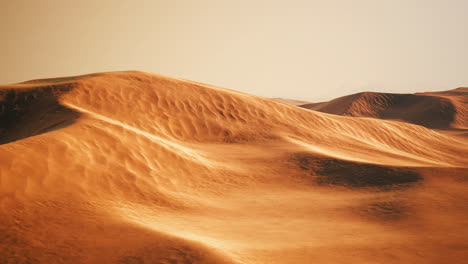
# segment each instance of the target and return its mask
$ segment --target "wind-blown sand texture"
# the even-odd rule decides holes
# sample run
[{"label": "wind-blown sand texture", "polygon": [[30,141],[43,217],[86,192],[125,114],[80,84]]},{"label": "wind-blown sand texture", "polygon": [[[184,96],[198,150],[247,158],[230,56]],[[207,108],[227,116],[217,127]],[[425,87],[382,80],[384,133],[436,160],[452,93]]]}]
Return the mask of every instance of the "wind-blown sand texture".
[{"label": "wind-blown sand texture", "polygon": [[[112,72],[73,77],[39,80],[0,87],[0,121],[0,263],[165,263],[243,263],[247,264],[330,263],[466,263],[468,225],[468,140],[457,134],[448,134],[422,126],[396,121],[333,115],[300,108],[268,99],[199,83],[140,72]],[[467,117],[459,114],[449,126],[465,127]],[[461,106],[467,101],[465,95],[456,95]],[[451,101],[453,91],[440,97]],[[432,116],[423,116],[421,120],[430,120]]]}]

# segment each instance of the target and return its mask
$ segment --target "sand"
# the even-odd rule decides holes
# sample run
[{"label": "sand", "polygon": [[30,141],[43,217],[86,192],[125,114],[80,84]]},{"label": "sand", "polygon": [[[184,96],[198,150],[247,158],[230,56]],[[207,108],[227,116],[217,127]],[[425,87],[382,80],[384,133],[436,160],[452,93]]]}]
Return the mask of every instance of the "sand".
[{"label": "sand", "polygon": [[274,100],[280,102],[297,106],[305,105],[306,104],[310,104],[310,102],[306,101],[290,99],[280,98],[271,98]]},{"label": "sand", "polygon": [[[464,136],[406,122],[336,115],[312,111],[272,100],[204,84],[141,72],[112,72],[73,77],[38,80],[0,87],[1,144],[0,151],[0,263],[253,263],[466,263],[468,225],[468,141]],[[452,120],[449,126],[461,129],[467,120],[461,115]],[[438,96],[452,101],[452,92]],[[462,103],[466,95],[456,95]]]},{"label": "sand", "polygon": [[338,98],[327,102],[302,104],[298,106],[305,108],[331,114],[358,117],[369,117],[390,120],[396,120],[419,125],[434,129],[449,130],[468,130],[468,88],[462,87],[448,91],[408,94],[399,94],[368,92],[359,93]]}]

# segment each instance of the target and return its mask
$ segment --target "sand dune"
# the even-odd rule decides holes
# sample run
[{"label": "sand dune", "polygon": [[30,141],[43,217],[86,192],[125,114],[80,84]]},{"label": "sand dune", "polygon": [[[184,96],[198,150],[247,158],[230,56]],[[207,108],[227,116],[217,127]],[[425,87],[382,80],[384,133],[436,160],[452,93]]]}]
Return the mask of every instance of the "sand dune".
[{"label": "sand dune", "polygon": [[[427,127],[396,121],[333,115],[299,108],[272,100],[204,84],[141,72],[111,72],[74,77],[38,80],[0,87],[1,130],[0,165],[0,263],[296,263],[462,263],[468,252],[466,221],[468,214],[467,176],[468,172],[468,142],[465,137],[433,130],[431,125],[463,128],[468,120],[460,110],[450,122],[432,121],[431,111],[425,116],[414,115]],[[422,100],[410,98],[406,105],[417,104],[411,111],[436,101],[443,105],[447,100],[461,110],[467,97],[462,89],[440,94],[413,95]],[[356,112],[360,105],[353,100],[342,99],[341,106],[351,101]],[[363,103],[361,113],[375,111]],[[336,111],[338,104],[327,104]]]},{"label": "sand dune", "polygon": [[285,103],[297,106],[302,105],[309,104],[310,102],[298,100],[291,99],[277,98],[271,98],[276,101]]},{"label": "sand dune", "polygon": [[409,94],[393,94],[387,93],[365,92],[342,97],[327,102],[306,104],[300,105],[301,107],[330,114],[360,117],[368,117],[392,120],[398,120],[431,128],[440,129],[468,129],[468,92],[468,88],[457,88],[457,89],[441,92]]}]

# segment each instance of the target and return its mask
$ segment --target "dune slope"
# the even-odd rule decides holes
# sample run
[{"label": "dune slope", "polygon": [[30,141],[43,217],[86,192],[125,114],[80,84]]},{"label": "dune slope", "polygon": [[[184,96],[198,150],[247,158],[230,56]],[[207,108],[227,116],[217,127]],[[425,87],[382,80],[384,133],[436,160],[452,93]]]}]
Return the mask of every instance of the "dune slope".
[{"label": "dune slope", "polygon": [[302,105],[309,104],[310,102],[298,100],[289,99],[279,98],[271,98],[274,100],[280,102],[297,106]]},{"label": "dune slope", "polygon": [[337,98],[327,102],[306,104],[300,105],[301,107],[330,114],[359,117],[368,117],[392,120],[398,120],[431,128],[440,129],[468,129],[468,109],[466,105],[468,104],[468,88],[458,88],[453,90],[442,92],[423,93],[411,94],[393,94],[387,93],[365,92]]},{"label": "dune slope", "polygon": [[204,84],[140,72],[112,72],[65,78],[39,80],[0,87],[2,94],[0,166],[0,263],[434,263],[459,262],[467,255],[466,220],[468,215],[467,176],[467,159],[468,143],[465,138],[406,123],[368,118],[355,118],[310,111],[267,99]]}]

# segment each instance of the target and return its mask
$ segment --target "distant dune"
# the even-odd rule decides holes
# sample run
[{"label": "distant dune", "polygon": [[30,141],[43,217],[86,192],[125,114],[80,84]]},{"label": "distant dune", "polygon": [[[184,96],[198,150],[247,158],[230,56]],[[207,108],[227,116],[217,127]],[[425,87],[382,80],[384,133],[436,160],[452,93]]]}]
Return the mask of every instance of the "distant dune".
[{"label": "distant dune", "polygon": [[[404,95],[366,93],[339,98],[329,102],[302,106],[318,111],[311,111],[272,100],[209,85],[141,72],[112,72],[32,81],[0,87],[0,263],[202,263],[264,264],[311,263],[463,263],[468,253],[466,220],[468,216],[468,141],[465,137],[432,129],[463,129],[467,127],[466,110],[466,88],[439,93]],[[381,119],[396,119],[404,122]]]},{"label": "distant dune", "polygon": [[457,88],[457,89],[441,92],[422,93],[412,94],[399,94],[368,92],[359,93],[338,98],[327,102],[317,103],[302,104],[301,107],[330,114],[360,117],[368,117],[392,120],[397,120],[420,125],[430,128],[443,129],[468,129],[468,88]]}]

